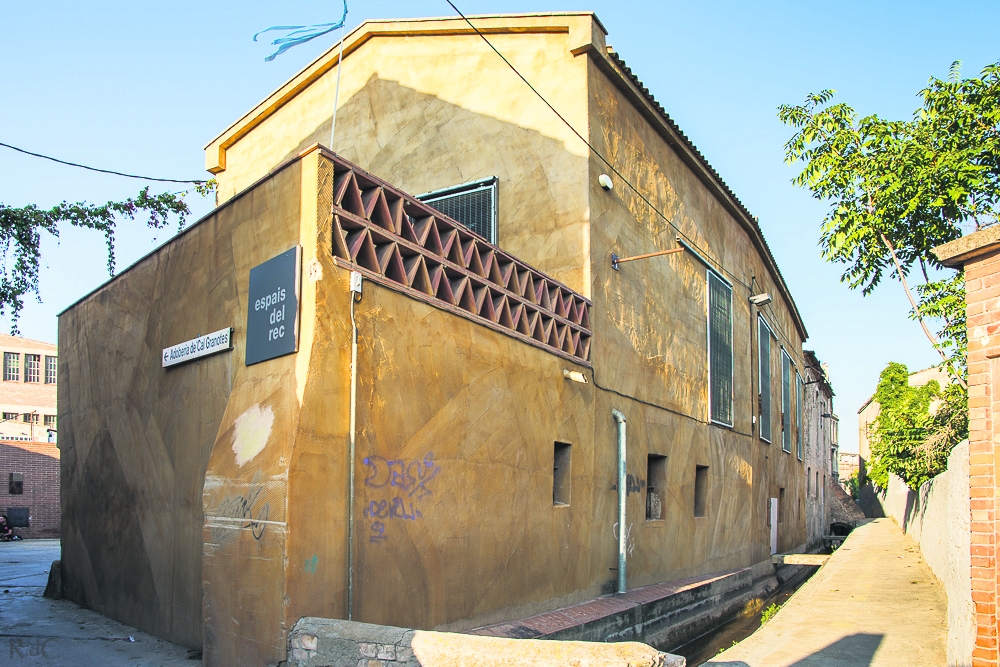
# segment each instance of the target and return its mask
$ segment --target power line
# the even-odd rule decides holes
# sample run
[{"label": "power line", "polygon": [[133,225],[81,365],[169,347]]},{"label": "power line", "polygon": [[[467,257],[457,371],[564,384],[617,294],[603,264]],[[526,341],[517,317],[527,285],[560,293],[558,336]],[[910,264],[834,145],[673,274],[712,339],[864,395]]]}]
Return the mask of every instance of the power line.
[{"label": "power line", "polygon": [[91,171],[135,179],[160,182],[201,184],[207,182],[204,180],[189,180],[158,178],[138,175],[103,169],[67,161],[19,148],[15,146],[0,142],[0,146],[13,150],[20,153],[54,162],[68,166],[79,168]]},{"label": "power line", "polygon": [[[707,257],[712,256],[703,250],[689,237],[669,218],[663,213],[608,160],[561,115],[555,108],[517,69],[460,10],[456,6],[451,0],[445,0],[452,8],[486,43],[535,94],[570,130],[577,137],[616,175],[642,200],[657,214],[667,222],[679,235],[684,237],[687,243]],[[723,266],[721,262],[712,258],[722,272],[726,273],[736,282],[749,290],[750,286]]]}]

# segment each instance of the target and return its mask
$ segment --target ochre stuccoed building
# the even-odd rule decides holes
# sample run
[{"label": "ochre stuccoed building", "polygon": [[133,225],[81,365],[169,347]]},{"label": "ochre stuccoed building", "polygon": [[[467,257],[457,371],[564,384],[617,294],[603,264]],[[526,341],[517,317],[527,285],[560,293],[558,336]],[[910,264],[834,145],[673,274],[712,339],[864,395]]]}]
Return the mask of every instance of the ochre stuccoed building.
[{"label": "ochre stuccoed building", "polygon": [[[591,12],[478,17],[473,20],[552,105],[672,222],[663,219],[613,172],[609,191],[599,181],[610,171],[463,21],[454,19],[366,22],[346,37],[333,153],[329,149],[338,49],[334,47],[226,130],[206,148],[207,167],[219,181],[219,209],[63,313],[60,318],[65,590],[72,599],[167,638],[205,651],[206,664],[266,664],[285,657],[285,632],[305,614],[417,628],[464,629],[517,618],[616,591],[619,557],[618,424],[613,410],[625,418],[627,588],[751,566],[768,573],[770,552],[799,550],[806,540],[796,395],[802,391],[804,325],[753,217],[605,42],[605,30]],[[674,248],[684,251],[612,267],[610,259]],[[296,352],[247,365],[286,343],[297,330]],[[164,368],[200,345],[224,351]],[[288,288],[267,287],[274,276],[294,277]],[[448,211],[481,234],[437,214],[432,206]],[[363,277],[360,297],[350,291],[352,271]],[[758,308],[748,297],[767,293],[772,301]]]}]

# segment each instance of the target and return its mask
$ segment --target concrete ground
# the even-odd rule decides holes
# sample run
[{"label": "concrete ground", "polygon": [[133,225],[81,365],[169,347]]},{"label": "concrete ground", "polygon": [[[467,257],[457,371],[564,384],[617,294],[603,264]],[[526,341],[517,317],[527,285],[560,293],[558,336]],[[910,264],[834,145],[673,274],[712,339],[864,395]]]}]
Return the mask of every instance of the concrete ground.
[{"label": "concrete ground", "polygon": [[60,557],[59,540],[33,540],[16,542],[0,542],[0,667],[41,665],[65,667],[120,666],[190,667],[202,664],[200,653],[159,639],[64,600],[51,600],[42,597],[51,562]]},{"label": "concrete ground", "polygon": [[879,667],[898,666],[917,667],[946,665],[947,603],[943,587],[923,560],[918,546],[904,534],[892,519],[878,519],[858,527],[825,565],[785,603],[774,617],[752,635],[707,663],[719,667]]}]

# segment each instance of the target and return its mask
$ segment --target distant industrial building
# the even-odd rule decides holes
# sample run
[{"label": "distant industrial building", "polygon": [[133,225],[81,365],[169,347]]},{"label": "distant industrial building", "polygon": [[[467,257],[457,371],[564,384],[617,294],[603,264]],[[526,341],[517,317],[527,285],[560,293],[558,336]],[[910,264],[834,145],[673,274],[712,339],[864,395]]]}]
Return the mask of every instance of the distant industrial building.
[{"label": "distant industrial building", "polygon": [[2,355],[2,380],[0,384],[0,502],[0,514],[4,514],[21,538],[58,537],[60,528],[59,451],[56,444],[57,420],[57,376],[58,362],[56,345],[14,336],[0,334],[0,351]]}]

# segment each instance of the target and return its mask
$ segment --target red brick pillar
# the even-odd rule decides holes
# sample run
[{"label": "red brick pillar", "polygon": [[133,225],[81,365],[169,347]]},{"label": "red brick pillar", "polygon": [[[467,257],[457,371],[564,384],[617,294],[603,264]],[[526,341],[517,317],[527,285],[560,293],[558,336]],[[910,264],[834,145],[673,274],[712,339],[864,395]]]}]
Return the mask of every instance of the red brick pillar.
[{"label": "red brick pillar", "polygon": [[996,511],[1000,489],[997,485],[996,458],[1000,450],[1000,229],[989,228],[935,249],[936,253],[946,265],[965,269],[969,352],[969,422],[971,541],[971,592],[976,614],[976,636],[972,659],[973,667],[998,667],[998,635],[997,612],[998,587]]}]

